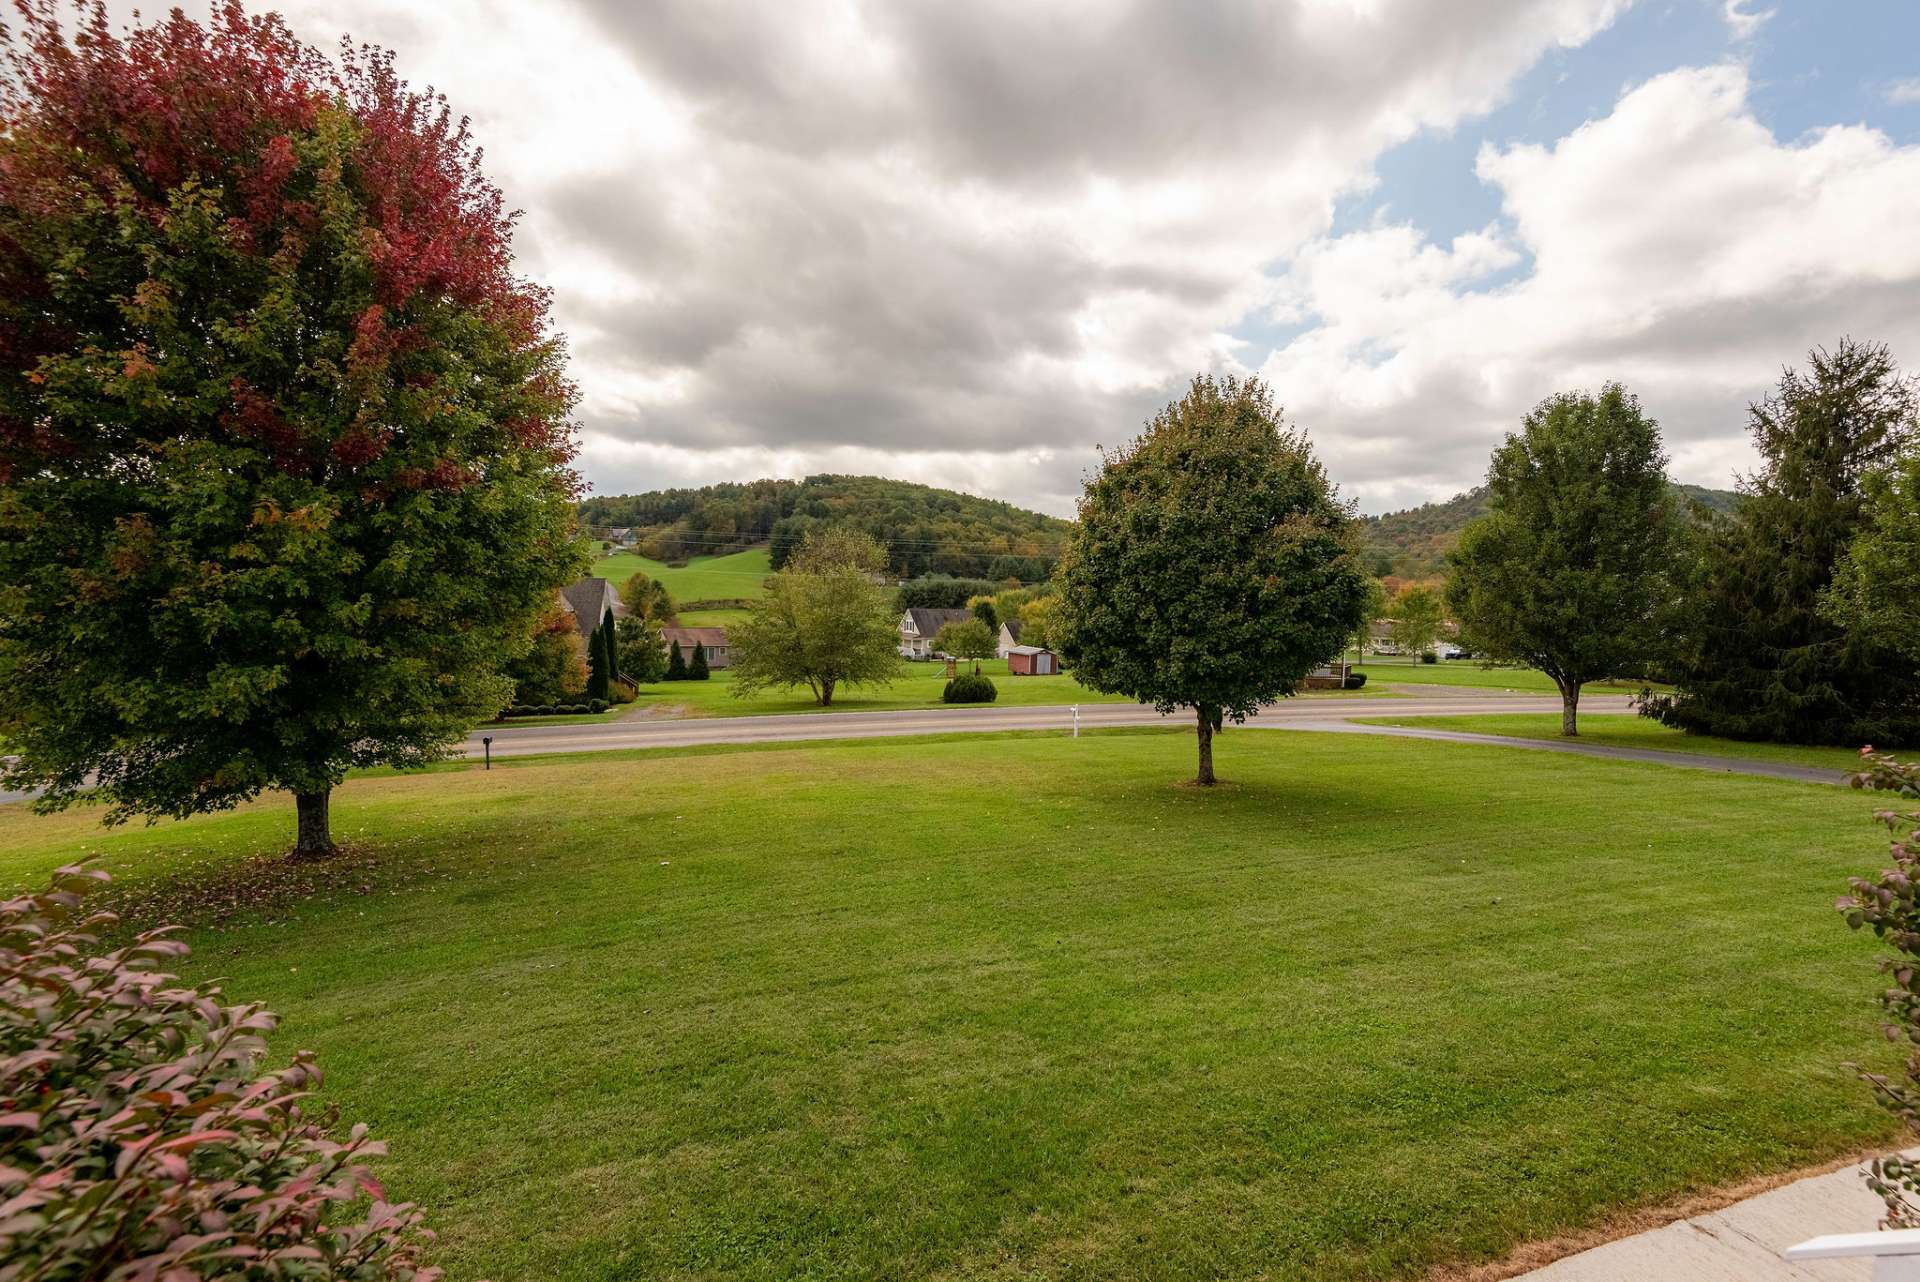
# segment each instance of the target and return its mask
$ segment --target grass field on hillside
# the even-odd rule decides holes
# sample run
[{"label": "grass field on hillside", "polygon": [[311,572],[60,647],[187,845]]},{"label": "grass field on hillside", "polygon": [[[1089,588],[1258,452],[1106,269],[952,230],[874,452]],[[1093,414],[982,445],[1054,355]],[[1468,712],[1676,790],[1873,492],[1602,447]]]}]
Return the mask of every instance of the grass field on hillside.
[{"label": "grass field on hillside", "polygon": [[[1858,752],[1847,748],[1758,743],[1709,736],[1691,735],[1637,715],[1607,714],[1583,714],[1578,718],[1579,740],[1595,744],[1786,762],[1844,771],[1860,768]],[[1561,721],[1558,713],[1465,716],[1373,717],[1364,719],[1371,724],[1404,726],[1540,739],[1558,739]]]},{"label": "grass field on hillside", "polygon": [[771,572],[768,548],[760,547],[723,556],[694,558],[684,567],[672,567],[631,552],[620,552],[596,561],[590,572],[618,586],[638,570],[663,583],[676,603],[709,600],[757,599],[763,595],[763,580]]},{"label": "grass field on hillside", "polygon": [[[638,715],[716,717],[821,712],[894,711],[942,706],[940,698],[946,682],[944,663],[900,661],[897,677],[887,685],[866,685],[836,690],[832,705],[821,709],[805,688],[792,691],[763,691],[748,697],[734,697],[731,671],[718,669],[707,682],[662,682],[640,686]],[[1130,698],[1090,691],[1068,673],[1045,676],[1010,676],[1005,660],[982,660],[979,667],[997,686],[996,706],[1044,706],[1083,703],[1132,703]],[[1336,692],[1306,696],[1339,698],[1387,694],[1386,690],[1369,688],[1358,692]],[[965,663],[959,670],[971,671],[971,663]]]},{"label": "grass field on hillside", "polygon": [[[1874,941],[1845,929],[1831,907],[1847,876],[1885,861],[1872,798],[1840,789],[1457,745],[1230,729],[1216,746],[1224,788],[1192,789],[1193,738],[1167,731],[904,740],[719,753],[606,754],[350,782],[334,798],[336,830],[356,851],[318,870],[261,864],[242,885],[318,887],[191,936],[189,972],[282,1013],[275,1054],[311,1047],[328,1073],[324,1097],[393,1145],[381,1169],[392,1195],[425,1203],[453,1276],[519,1279],[742,1278],[1407,1278],[1716,1183],[1819,1161],[1891,1137],[1887,1121],[1842,1061],[1892,1062],[1876,1031]],[[230,896],[231,870],[287,844],[292,806],[278,801],[204,819],[102,832],[88,811],[47,818],[0,806],[0,876],[18,886],[87,853],[134,875],[122,893],[210,915]]]}]

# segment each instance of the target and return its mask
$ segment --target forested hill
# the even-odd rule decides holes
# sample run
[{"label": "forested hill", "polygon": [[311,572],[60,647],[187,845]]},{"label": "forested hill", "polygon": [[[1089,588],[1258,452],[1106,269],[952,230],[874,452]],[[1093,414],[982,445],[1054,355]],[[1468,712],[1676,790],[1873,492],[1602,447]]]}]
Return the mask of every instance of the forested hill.
[{"label": "forested hill", "polygon": [[904,578],[935,574],[1035,582],[1048,577],[1065,543],[1069,522],[1002,502],[887,478],[822,474],[800,480],[772,479],[618,496],[596,496],[581,503],[581,521],[590,528],[634,527],[642,554],[670,563],[769,543],[776,570],[810,527],[821,525],[851,526],[865,531],[887,546],[891,570]]},{"label": "forested hill", "polygon": [[[1467,522],[1487,511],[1487,489],[1482,485],[1441,502],[1368,518],[1366,537],[1370,566],[1376,573],[1415,578],[1440,573],[1445,554],[1452,549]],[[1716,511],[1729,511],[1740,496],[1736,492],[1676,483],[1674,489],[1686,498]]]}]

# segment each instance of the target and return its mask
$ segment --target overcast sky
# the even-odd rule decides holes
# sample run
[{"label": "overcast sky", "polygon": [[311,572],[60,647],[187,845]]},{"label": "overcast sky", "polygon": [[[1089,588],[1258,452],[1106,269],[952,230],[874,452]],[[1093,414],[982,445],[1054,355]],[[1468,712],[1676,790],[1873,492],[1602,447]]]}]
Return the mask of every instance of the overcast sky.
[{"label": "overcast sky", "polygon": [[1910,368],[1920,355],[1920,0],[1249,0],[1239,3],[1008,0],[730,3],[726,0],[289,0],[282,10],[302,36],[328,47],[343,33],[391,46],[409,79],[438,86],[473,120],[494,176],[525,215],[518,241],[523,271],[551,286],[584,397],[582,471],[599,494],[824,470],[877,473],[951,486],[1069,515],[1096,444],[1124,441],[1197,370],[1259,371],[1315,443],[1344,492],[1375,512],[1447,496],[1481,479],[1489,450],[1533,402],[1556,390],[1622,379],[1662,423],[1679,478],[1722,486],[1748,461],[1742,410],[1806,347],[1848,334],[1885,340]]}]

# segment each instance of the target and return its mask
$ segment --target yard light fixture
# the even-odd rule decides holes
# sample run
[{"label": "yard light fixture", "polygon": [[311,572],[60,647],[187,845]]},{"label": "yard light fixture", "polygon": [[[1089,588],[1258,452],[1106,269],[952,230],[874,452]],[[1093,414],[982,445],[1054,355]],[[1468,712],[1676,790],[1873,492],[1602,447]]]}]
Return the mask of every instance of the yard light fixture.
[{"label": "yard light fixture", "polygon": [[1073,736],[1076,740],[1079,736],[1080,724],[1079,708],[1077,704],[1071,706],[1073,721]]},{"label": "yard light fixture", "polygon": [[490,752],[492,740],[492,736],[483,736],[483,745],[485,757],[485,762],[484,769],[490,770]]}]

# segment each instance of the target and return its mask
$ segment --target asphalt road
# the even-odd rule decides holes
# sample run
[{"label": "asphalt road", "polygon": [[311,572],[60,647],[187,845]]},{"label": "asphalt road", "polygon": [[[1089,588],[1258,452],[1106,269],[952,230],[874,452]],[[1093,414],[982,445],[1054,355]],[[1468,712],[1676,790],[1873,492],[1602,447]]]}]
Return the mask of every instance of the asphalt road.
[{"label": "asphalt road", "polygon": [[[667,720],[626,719],[594,724],[488,728],[469,736],[463,749],[470,758],[482,755],[482,736],[492,736],[494,757],[642,748],[1028,730],[1072,731],[1074,720],[1069,706],[943,707],[897,712],[828,712],[774,716]],[[1448,694],[1402,698],[1302,698],[1269,705],[1246,723],[1250,727],[1301,726],[1309,722],[1332,723],[1367,731],[1378,727],[1352,727],[1350,719],[1366,717],[1560,711],[1558,696]],[[1095,703],[1078,705],[1082,728],[1193,723],[1190,711],[1164,717],[1149,708],[1131,704]],[[1582,700],[1582,709],[1600,713],[1629,711],[1626,696],[1590,696]]]}]

